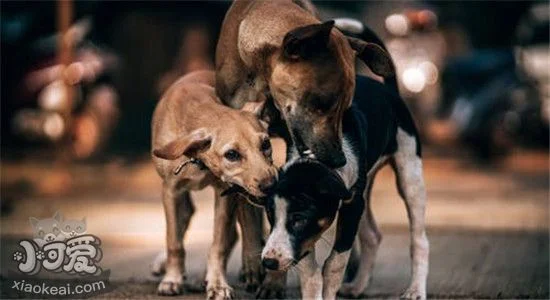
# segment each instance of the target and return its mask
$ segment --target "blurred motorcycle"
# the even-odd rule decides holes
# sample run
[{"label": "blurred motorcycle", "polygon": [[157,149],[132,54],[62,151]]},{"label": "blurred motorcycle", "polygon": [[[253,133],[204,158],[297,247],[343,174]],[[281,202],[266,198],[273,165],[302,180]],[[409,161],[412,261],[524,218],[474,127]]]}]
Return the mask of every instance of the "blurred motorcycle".
[{"label": "blurred motorcycle", "polygon": [[[62,37],[58,34],[35,37],[28,44],[27,52],[32,54],[34,63],[25,72],[19,82],[15,99],[9,99],[22,102],[13,115],[11,122],[13,134],[23,140],[58,145],[69,151],[69,155],[75,158],[87,158],[101,150],[117,122],[118,114],[118,94],[110,83],[110,76],[116,66],[117,59],[115,55],[93,44],[87,37],[92,27],[91,21],[82,19],[71,26]],[[64,65],[57,60],[59,38],[70,41],[70,47],[74,53],[70,64]],[[58,153],[67,153],[65,150]]]},{"label": "blurred motorcycle", "polygon": [[508,153],[516,146],[539,146],[548,147],[548,119],[549,98],[548,71],[550,67],[550,58],[548,32],[548,10],[544,3],[532,7],[527,16],[523,19],[518,28],[517,46],[513,49],[494,49],[475,51],[468,56],[456,58],[448,63],[443,72],[443,93],[441,111],[448,112],[450,118],[455,124],[460,138],[479,157],[483,159],[495,158]]}]

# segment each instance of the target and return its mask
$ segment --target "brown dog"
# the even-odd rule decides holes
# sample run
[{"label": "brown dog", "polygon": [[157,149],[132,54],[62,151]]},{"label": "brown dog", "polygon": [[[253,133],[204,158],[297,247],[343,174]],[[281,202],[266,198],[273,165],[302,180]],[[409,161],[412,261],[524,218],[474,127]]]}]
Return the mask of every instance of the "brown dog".
[{"label": "brown dog", "polygon": [[248,102],[263,102],[272,99],[288,128],[289,140],[289,159],[299,156],[315,157],[330,167],[335,168],[344,166],[346,161],[341,144],[342,136],[341,124],[343,113],[351,104],[355,86],[355,57],[361,58],[374,73],[386,78],[395,75],[390,56],[378,45],[346,37],[338,30],[333,28],[334,21],[321,23],[316,16],[311,3],[305,0],[254,1],[236,0],[226,14],[216,52],[216,90],[221,100],[230,107],[239,108]]},{"label": "brown dog", "polygon": [[[224,197],[222,192],[232,186],[238,186],[255,196],[263,196],[276,182],[277,171],[272,162],[272,148],[265,128],[254,113],[232,109],[221,104],[214,91],[214,73],[209,71],[198,71],[185,76],[172,85],[163,96],[155,110],[152,122],[152,148],[153,158],[157,171],[163,180],[163,199],[167,228],[167,258],[165,264],[165,275],[158,287],[158,293],[164,295],[172,295],[182,293],[185,253],[182,242],[194,210],[190,195],[191,190],[201,189],[210,184],[216,189],[214,232],[214,241],[208,257],[207,272],[207,292],[209,298],[230,298],[232,290],[227,283],[224,273],[228,254],[226,249],[231,249],[236,240],[235,215],[237,206],[249,204],[236,202],[234,197]],[[243,230],[243,240],[247,240],[247,234],[261,234],[261,229]],[[157,266],[155,271],[160,272],[162,267]]]}]

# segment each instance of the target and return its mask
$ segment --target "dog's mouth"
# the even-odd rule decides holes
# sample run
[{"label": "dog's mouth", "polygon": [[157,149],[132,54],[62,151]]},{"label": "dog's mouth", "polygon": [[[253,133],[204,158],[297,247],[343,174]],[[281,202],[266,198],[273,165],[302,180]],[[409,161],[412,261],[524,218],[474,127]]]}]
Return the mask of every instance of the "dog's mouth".
[{"label": "dog's mouth", "polygon": [[247,191],[246,189],[241,186],[236,184],[228,183],[229,187],[222,192],[220,196],[227,196],[237,194],[239,194],[248,198],[252,198],[256,201],[259,197],[256,196]]},{"label": "dog's mouth", "polygon": [[244,188],[239,185],[233,184],[229,184],[229,187],[222,192],[221,195],[222,196],[227,196],[237,194],[243,194],[247,196],[253,196],[244,189]]}]

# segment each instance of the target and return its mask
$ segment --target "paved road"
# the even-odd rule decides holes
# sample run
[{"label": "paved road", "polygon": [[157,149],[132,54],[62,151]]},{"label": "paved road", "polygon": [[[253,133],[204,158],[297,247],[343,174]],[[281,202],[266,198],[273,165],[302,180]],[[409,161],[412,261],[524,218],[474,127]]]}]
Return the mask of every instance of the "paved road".
[{"label": "paved road", "polygon": [[[549,298],[548,181],[548,156],[544,153],[522,153],[512,157],[497,167],[483,168],[464,160],[429,156],[425,162],[429,201],[427,214],[428,232],[431,244],[431,260],[428,290],[430,296],[436,298]],[[42,162],[26,164],[3,162],[2,183],[3,214],[1,220],[1,274],[5,277],[14,264],[11,258],[19,239],[30,237],[31,233],[28,217],[50,217],[59,209],[66,217],[77,218],[86,217],[89,231],[102,239],[103,258],[100,266],[111,271],[111,281],[116,285],[116,290],[100,296],[106,298],[157,298],[155,291],[158,279],[149,274],[149,264],[163,246],[164,224],[160,195],[159,181],[150,164],[145,162],[128,165],[115,162],[98,165],[74,165],[67,168]],[[394,298],[405,288],[409,278],[408,239],[405,210],[393,187],[394,176],[386,169],[380,175],[374,189],[374,211],[384,236],[375,268],[374,278],[366,294],[367,298]],[[211,239],[212,217],[212,194],[209,190],[194,194],[197,211],[186,239],[188,252],[187,263],[189,282],[199,282],[203,275],[207,252]],[[239,298],[250,298],[238,283],[240,245],[230,258],[228,276]],[[290,273],[288,295],[292,298],[299,297],[295,272]],[[320,241],[318,259],[322,260],[328,252],[330,246]],[[179,299],[203,299],[203,294],[190,292]]]}]

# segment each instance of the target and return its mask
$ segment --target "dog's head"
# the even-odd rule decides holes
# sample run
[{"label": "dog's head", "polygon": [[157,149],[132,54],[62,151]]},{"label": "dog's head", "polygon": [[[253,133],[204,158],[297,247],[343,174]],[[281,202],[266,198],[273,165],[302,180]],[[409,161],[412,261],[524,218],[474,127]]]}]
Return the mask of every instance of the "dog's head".
[{"label": "dog's head", "polygon": [[273,164],[271,143],[265,125],[260,122],[255,114],[247,111],[240,111],[226,108],[222,114],[213,116],[211,127],[198,129],[187,135],[173,141],[162,147],[153,151],[153,155],[165,159],[174,160],[184,155],[189,158],[199,159],[213,174],[224,182],[242,187],[250,194],[258,197],[266,195],[276,182],[277,176],[277,169]]},{"label": "dog's head", "polygon": [[301,159],[284,168],[279,181],[272,195],[263,199],[260,204],[264,205],[271,227],[271,232],[262,253],[262,264],[269,269],[279,271],[285,271],[312,250],[316,242],[320,237],[331,225],[338,209],[340,200],[350,198],[351,194],[338,174],[326,166],[314,160]]},{"label": "dog's head", "polygon": [[341,123],[344,111],[350,107],[355,87],[355,57],[361,58],[375,73],[384,77],[394,74],[393,64],[388,53],[377,45],[346,37],[338,29],[333,30],[334,20],[323,23],[314,24],[296,28],[286,33],[280,48],[273,57],[270,82],[270,91],[278,108],[287,124],[293,141],[300,154],[312,152],[315,157],[330,167],[335,168],[345,165],[345,158],[340,140],[342,134]]}]

